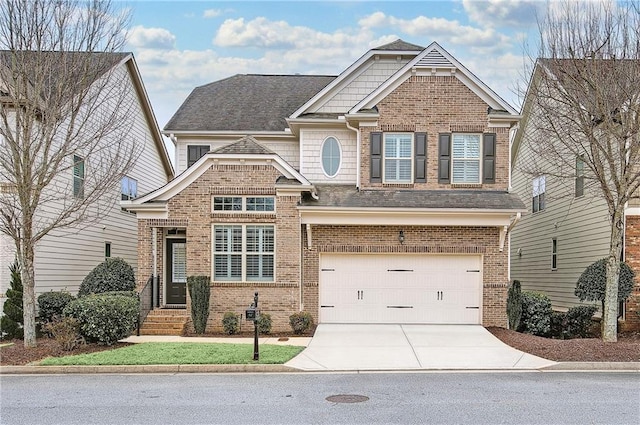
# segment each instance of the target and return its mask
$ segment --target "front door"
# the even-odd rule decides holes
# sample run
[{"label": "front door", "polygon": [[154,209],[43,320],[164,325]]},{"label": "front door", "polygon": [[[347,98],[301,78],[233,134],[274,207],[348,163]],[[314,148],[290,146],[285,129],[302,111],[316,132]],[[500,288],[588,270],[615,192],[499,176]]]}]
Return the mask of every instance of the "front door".
[{"label": "front door", "polygon": [[166,288],[166,299],[165,304],[175,305],[186,304],[186,283],[187,279],[186,258],[186,239],[166,239],[166,258],[167,270],[166,279],[167,283]]}]

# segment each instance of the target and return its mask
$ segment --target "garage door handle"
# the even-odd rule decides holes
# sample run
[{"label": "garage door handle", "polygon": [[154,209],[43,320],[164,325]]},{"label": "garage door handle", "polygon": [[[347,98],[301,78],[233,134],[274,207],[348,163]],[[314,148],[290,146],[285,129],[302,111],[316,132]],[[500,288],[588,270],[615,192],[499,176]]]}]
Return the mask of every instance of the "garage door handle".
[{"label": "garage door handle", "polygon": [[389,269],[386,271],[391,272],[412,272],[415,270],[409,269]]},{"label": "garage door handle", "polygon": [[402,309],[409,308],[413,308],[413,306],[387,306],[387,308],[393,308]]},{"label": "garage door handle", "polygon": [[322,305],[319,307],[324,308],[333,308],[336,306],[330,305]]},{"label": "garage door handle", "polygon": [[467,270],[467,272],[474,273],[478,273],[481,271],[479,270]]},{"label": "garage door handle", "polygon": [[466,309],[479,309],[479,307],[475,306],[476,307],[471,307],[467,306]]}]

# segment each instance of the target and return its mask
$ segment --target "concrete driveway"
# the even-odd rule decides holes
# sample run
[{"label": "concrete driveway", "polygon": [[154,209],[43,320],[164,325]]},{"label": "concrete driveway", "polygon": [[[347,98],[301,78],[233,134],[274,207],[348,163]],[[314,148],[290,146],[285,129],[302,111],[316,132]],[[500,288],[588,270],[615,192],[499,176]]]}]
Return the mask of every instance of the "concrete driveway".
[{"label": "concrete driveway", "polygon": [[480,325],[410,325],[320,324],[317,328],[314,336],[306,349],[285,365],[303,370],[312,371],[405,370],[531,370],[555,364],[555,362],[540,358],[517,350],[503,343]]}]

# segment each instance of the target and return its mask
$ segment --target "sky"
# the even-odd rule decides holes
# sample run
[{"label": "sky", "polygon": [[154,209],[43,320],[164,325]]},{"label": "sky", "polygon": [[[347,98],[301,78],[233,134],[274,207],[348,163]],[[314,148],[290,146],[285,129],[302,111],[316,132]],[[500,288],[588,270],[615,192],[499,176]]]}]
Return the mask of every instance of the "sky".
[{"label": "sky", "polygon": [[539,0],[380,1],[186,1],[128,0],[121,3],[121,7],[130,9],[132,19],[125,49],[134,54],[159,124],[162,129],[191,91],[196,87],[237,74],[292,74],[337,75],[372,48],[400,39],[426,47],[434,40],[519,111],[518,85],[526,84],[525,66],[528,48],[537,38],[536,16],[545,13],[545,3]]}]

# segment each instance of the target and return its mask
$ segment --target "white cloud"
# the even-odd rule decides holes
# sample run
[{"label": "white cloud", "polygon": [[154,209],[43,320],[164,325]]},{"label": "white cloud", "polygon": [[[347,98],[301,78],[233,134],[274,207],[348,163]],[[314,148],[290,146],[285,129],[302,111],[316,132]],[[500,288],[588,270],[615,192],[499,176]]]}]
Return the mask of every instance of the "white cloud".
[{"label": "white cloud", "polygon": [[135,26],[130,31],[127,37],[127,43],[131,46],[137,48],[168,50],[173,49],[175,46],[176,37],[169,31],[163,28],[147,28],[143,26]]},{"label": "white cloud", "polygon": [[208,9],[203,12],[203,17],[206,18],[214,18],[221,15],[222,14],[222,10],[218,9]]},{"label": "white cloud", "polygon": [[462,0],[462,4],[470,19],[475,22],[484,26],[493,27],[503,26],[520,28],[524,26],[534,26],[538,17],[543,15],[546,7],[546,2],[538,0]]}]

